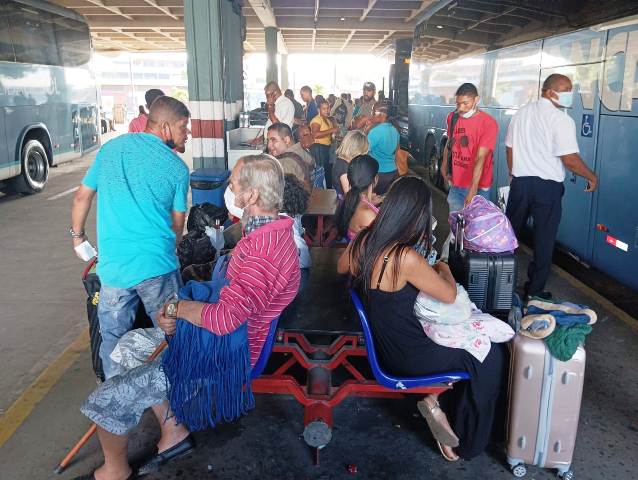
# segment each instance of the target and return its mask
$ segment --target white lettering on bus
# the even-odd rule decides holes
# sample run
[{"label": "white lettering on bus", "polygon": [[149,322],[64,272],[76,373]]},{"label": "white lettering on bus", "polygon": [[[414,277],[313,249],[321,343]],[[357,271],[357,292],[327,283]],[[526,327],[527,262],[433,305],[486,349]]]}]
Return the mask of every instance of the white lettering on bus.
[{"label": "white lettering on bus", "polygon": [[[610,35],[607,45],[605,60],[604,80],[602,87],[602,103],[609,111],[631,111],[633,99],[638,99],[638,85],[636,81],[636,70],[638,62],[638,29],[630,32],[620,32]],[[619,70],[623,56],[624,56],[624,70]]]}]

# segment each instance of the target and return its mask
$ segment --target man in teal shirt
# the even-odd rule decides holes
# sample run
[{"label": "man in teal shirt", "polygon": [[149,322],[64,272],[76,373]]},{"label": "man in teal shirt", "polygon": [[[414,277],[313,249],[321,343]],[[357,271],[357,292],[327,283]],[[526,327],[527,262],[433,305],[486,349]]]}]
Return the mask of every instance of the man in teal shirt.
[{"label": "man in teal shirt", "polygon": [[183,152],[189,133],[188,124],[190,113],[183,103],[171,97],[163,96],[155,100],[150,110],[146,130],[142,133],[133,133],[122,135],[104,145],[83,180],[75,196],[72,209],[72,225],[70,231],[75,246],[85,241],[84,226],[94,197],[97,192],[97,228],[99,259],[97,270],[101,283],[98,311],[102,341],[100,354],[106,379],[117,374],[117,366],[109,357],[120,337],[132,327],[140,299],[154,323],[157,312],[168,298],[176,294],[181,282],[175,250],[181,238],[184,225],[189,183],[189,169],[174,151]]},{"label": "man in teal shirt", "polygon": [[374,192],[380,195],[384,195],[397,176],[397,168],[395,158],[396,151],[399,147],[400,137],[398,130],[390,121],[390,113],[391,105],[385,101],[380,101],[375,103],[372,113],[372,118],[371,122],[373,126],[368,133],[368,137],[369,147],[368,154],[374,158],[379,164],[379,179]]}]

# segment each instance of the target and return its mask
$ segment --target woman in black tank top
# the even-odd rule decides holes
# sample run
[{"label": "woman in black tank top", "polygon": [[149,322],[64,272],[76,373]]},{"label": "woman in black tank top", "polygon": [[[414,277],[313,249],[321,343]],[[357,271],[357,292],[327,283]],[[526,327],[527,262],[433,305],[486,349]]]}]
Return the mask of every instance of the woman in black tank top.
[{"label": "woman in black tank top", "polygon": [[420,376],[454,370],[466,370],[470,375],[472,380],[457,383],[445,397],[451,397],[451,427],[438,403],[436,395],[430,395],[416,404],[426,419],[444,457],[451,461],[458,459],[458,455],[464,458],[472,458],[484,450],[489,440],[503,372],[504,356],[500,345],[494,344],[483,364],[465,350],[443,347],[432,342],[425,334],[414,313],[414,305],[419,291],[423,291],[435,299],[448,303],[453,302],[456,296],[456,284],[446,264],[439,263],[432,267],[412,248],[418,243],[423,243],[430,251],[431,211],[430,191],[424,181],[416,177],[402,177],[393,184],[374,222],[360,233],[346,250],[339,261],[339,272],[353,274],[353,283],[363,297],[380,363],[390,373],[401,376]]}]

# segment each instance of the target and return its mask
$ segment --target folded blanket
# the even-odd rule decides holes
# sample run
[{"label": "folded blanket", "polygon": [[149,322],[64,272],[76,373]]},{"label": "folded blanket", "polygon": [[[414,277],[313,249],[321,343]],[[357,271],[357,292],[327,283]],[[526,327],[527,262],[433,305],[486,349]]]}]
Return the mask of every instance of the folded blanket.
[{"label": "folded blanket", "polygon": [[455,301],[451,304],[447,304],[434,299],[421,291],[417,297],[414,308],[415,316],[426,319],[431,322],[448,325],[463,324],[467,322],[473,310],[473,305],[465,289],[459,284],[457,284],[457,293]]},{"label": "folded blanket", "polygon": [[569,361],[575,353],[579,345],[584,345],[585,337],[592,331],[592,327],[589,325],[576,324],[571,326],[564,326],[558,325],[552,334],[545,338],[546,345],[552,356],[563,362]]},{"label": "folded blanket", "polygon": [[491,348],[491,342],[500,343],[509,341],[515,334],[514,330],[506,323],[473,307],[466,292],[461,285],[457,285],[457,298],[453,304],[444,304],[433,299],[421,292],[417,298],[414,310],[416,316],[428,337],[437,344],[451,348],[460,348],[466,350],[481,362],[486,358]]},{"label": "folded blanket", "polygon": [[568,326],[578,324],[586,324],[593,325],[597,320],[597,316],[595,312],[585,305],[580,305],[565,301],[557,302],[553,302],[537,298],[533,298],[527,304],[527,314],[549,314],[553,316],[558,325]]}]

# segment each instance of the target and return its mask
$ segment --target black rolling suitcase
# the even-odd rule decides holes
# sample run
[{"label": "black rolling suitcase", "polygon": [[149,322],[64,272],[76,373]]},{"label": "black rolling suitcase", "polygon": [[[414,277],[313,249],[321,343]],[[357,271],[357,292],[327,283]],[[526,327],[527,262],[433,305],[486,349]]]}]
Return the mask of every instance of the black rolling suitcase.
[{"label": "black rolling suitcase", "polygon": [[[101,282],[96,272],[97,262],[97,258],[94,258],[88,265],[83,274],[82,279],[87,295],[87,316],[89,324],[90,345],[93,370],[99,382],[104,381],[104,374],[99,352],[102,341],[99,325],[98,315],[97,315]],[[142,302],[140,302],[137,310],[135,322],[132,328],[147,328],[153,326],[152,322],[146,313]]]},{"label": "black rolling suitcase", "polygon": [[454,247],[450,249],[448,262],[453,276],[468,292],[469,297],[479,310],[497,315],[507,315],[512,307],[512,300],[515,293],[517,273],[517,264],[514,252],[496,253],[484,253],[465,250],[463,246],[465,219],[459,214],[457,223],[456,240]]}]

